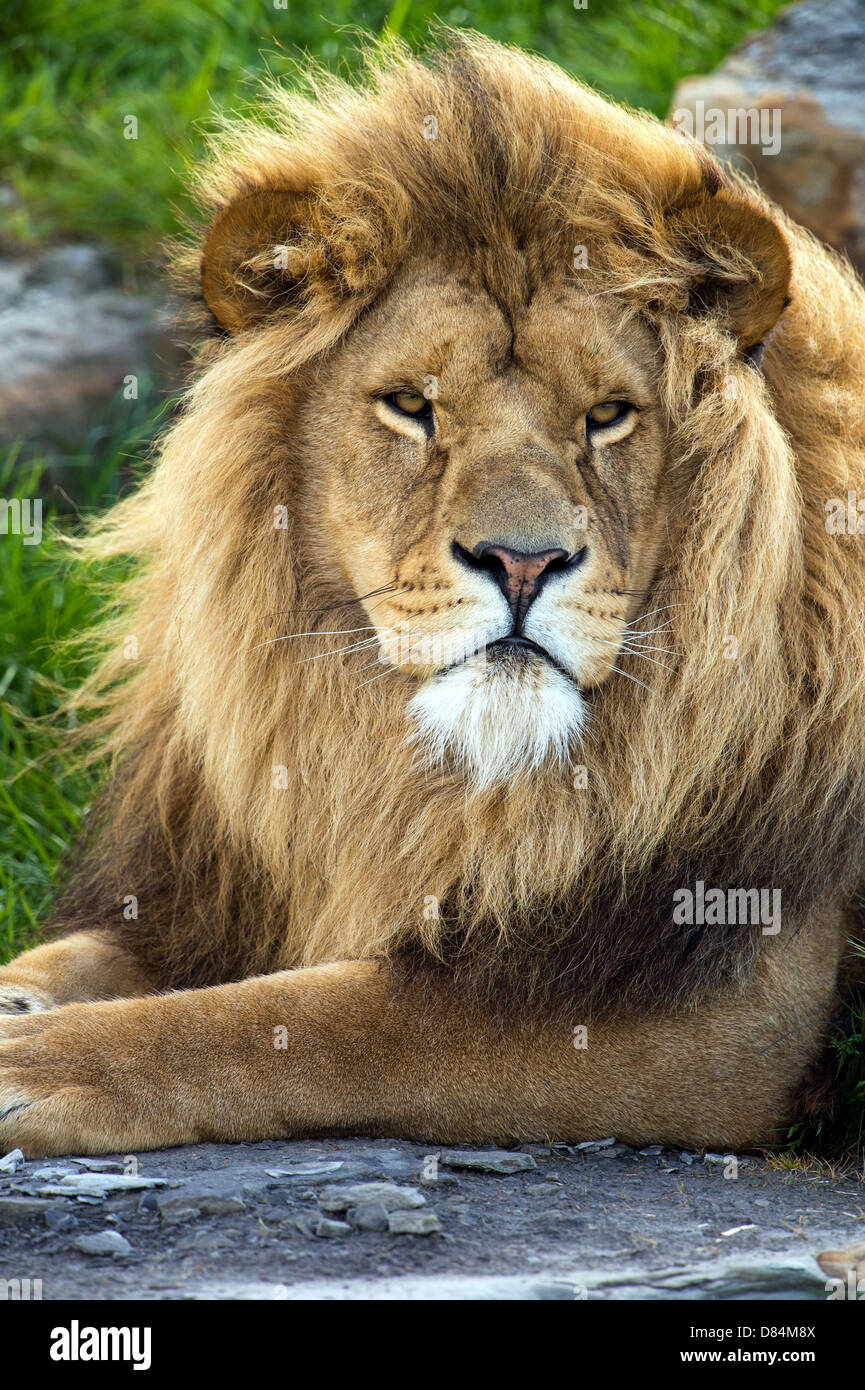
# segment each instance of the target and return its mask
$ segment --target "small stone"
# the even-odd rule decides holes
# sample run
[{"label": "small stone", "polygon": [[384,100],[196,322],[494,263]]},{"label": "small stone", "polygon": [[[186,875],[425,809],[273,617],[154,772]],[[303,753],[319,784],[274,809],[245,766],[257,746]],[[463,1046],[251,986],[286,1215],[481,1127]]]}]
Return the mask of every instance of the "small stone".
[{"label": "small stone", "polygon": [[71,1214],[58,1207],[49,1207],[44,1214],[45,1223],[49,1230],[59,1233],[67,1233],[77,1228],[76,1218]]},{"label": "small stone", "polygon": [[290,1206],[292,1203],[292,1194],[281,1188],[270,1189],[265,1195],[267,1203],[272,1206]]},{"label": "small stone", "polygon": [[138,1203],[138,1212],[155,1212],[158,1208],[158,1200],[157,1193],[153,1191],[146,1191],[141,1196]]},{"label": "small stone", "polygon": [[294,1225],[299,1232],[309,1239],[313,1239],[316,1234],[316,1224],[306,1215],[302,1215],[289,1220],[289,1224]]},{"label": "small stone", "polygon": [[0,1199],[0,1225],[5,1225],[34,1220],[44,1215],[49,1205],[46,1201],[28,1197],[5,1197]]},{"label": "small stone", "polygon": [[412,1210],[399,1210],[390,1212],[388,1227],[389,1233],[393,1235],[402,1234],[424,1236],[442,1232],[441,1224],[438,1218],[431,1212]]},{"label": "small stone", "polygon": [[324,1239],[340,1239],[351,1234],[352,1228],[347,1222],[337,1221],[322,1217],[315,1226],[315,1236]]},{"label": "small stone", "polygon": [[117,1159],[84,1158],[73,1158],[69,1160],[89,1172],[100,1173],[126,1173],[124,1161]]},{"label": "small stone", "polygon": [[239,1213],[246,1209],[243,1201],[235,1197],[212,1194],[205,1194],[195,1200],[198,1210],[206,1215],[226,1215]]},{"label": "small stone", "polygon": [[167,1187],[167,1180],[115,1173],[93,1173],[87,1172],[70,1174],[62,1177],[60,1184],[39,1189],[40,1195],[51,1196],[80,1196],[103,1198],[110,1194]]},{"label": "small stone", "polygon": [[534,1185],[529,1188],[531,1195],[541,1197],[549,1197],[556,1196],[563,1192],[563,1185],[559,1182],[541,1182]]},{"label": "small stone", "polygon": [[230,1238],[224,1231],[214,1230],[198,1230],[188,1241],[188,1248],[201,1252],[209,1253],[224,1250],[229,1243]]},{"label": "small stone", "polygon": [[0,1172],[7,1173],[17,1173],[24,1165],[24,1156],[21,1148],[15,1148],[0,1159]]},{"label": "small stone", "polygon": [[339,1186],[335,1185],[322,1188],[318,1198],[321,1209],[326,1212],[338,1212],[370,1203],[381,1203],[388,1212],[424,1206],[426,1197],[414,1188],[401,1186],[386,1182],[370,1182]]},{"label": "small stone", "polygon": [[597,1149],[603,1149],[611,1146],[617,1143],[615,1137],[610,1137],[599,1140],[583,1141],[574,1145],[575,1150],[582,1151]]},{"label": "small stone", "polygon": [[383,1232],[389,1230],[388,1209],[381,1201],[363,1203],[348,1210],[347,1218],[351,1225],[360,1230]]},{"label": "small stone", "polygon": [[533,1285],[527,1290],[526,1297],[533,1300],[546,1301],[574,1301],[575,1295],[575,1286],[568,1284],[551,1282]]},{"label": "small stone", "polygon": [[314,1177],[331,1174],[344,1167],[344,1160],[298,1160],[296,1164],[287,1167],[270,1170],[265,1170],[267,1176],[276,1179],[283,1178]]},{"label": "small stone", "polygon": [[159,1212],[163,1223],[170,1225],[187,1223],[198,1219],[201,1214],[197,1206],[188,1205],[186,1206],[178,1206],[166,1212]]},{"label": "small stone", "polygon": [[645,1157],[652,1156],[657,1156],[663,1153],[663,1145],[652,1145],[650,1146],[639,1150],[640,1155]]},{"label": "small stone", "polygon": [[162,1217],[166,1219],[175,1218],[179,1213],[190,1211],[194,1214],[202,1213],[208,1215],[226,1215],[239,1213],[246,1209],[243,1201],[234,1196],[198,1191],[183,1190],[159,1194],[156,1198],[156,1205]]},{"label": "small stone", "polygon": [[481,1171],[508,1175],[537,1168],[536,1160],[530,1155],[518,1151],[502,1150],[489,1150],[487,1151],[448,1151],[441,1154],[439,1160],[442,1165],[458,1169]]},{"label": "small stone", "polygon": [[460,1187],[460,1180],[454,1173],[440,1172],[434,1176],[430,1174],[422,1176],[420,1180],[422,1187],[439,1188],[447,1187],[452,1190]]},{"label": "small stone", "polygon": [[128,1240],[117,1231],[104,1231],[98,1233],[81,1236],[74,1242],[75,1248],[85,1254],[97,1256],[124,1256],[132,1253],[132,1247]]}]

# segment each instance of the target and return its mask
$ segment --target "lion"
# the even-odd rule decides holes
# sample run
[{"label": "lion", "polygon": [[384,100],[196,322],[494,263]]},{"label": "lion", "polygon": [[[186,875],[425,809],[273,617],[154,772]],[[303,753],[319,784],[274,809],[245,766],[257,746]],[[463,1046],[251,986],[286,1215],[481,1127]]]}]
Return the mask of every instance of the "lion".
[{"label": "lion", "polygon": [[112,767],[42,941],[0,971],[0,1144],[36,1155],[356,1132],[438,1142],[618,1139],[739,1150],[773,1142],[797,1113],[845,988],[865,825],[865,568],[855,497],[865,495],[865,296],[849,267],[698,146],[654,119],[611,104],[546,62],[469,34],[448,33],[419,57],[394,43],[370,48],[363,74],[349,83],[318,74],[306,92],[272,92],[266,120],[229,125],[197,182],[207,213],[199,240],[176,253],[181,275],[194,274],[211,325],[193,385],[147,479],[84,540],[85,555],[127,557],[130,573],[99,632],[104,656],[75,699],[86,734]]}]

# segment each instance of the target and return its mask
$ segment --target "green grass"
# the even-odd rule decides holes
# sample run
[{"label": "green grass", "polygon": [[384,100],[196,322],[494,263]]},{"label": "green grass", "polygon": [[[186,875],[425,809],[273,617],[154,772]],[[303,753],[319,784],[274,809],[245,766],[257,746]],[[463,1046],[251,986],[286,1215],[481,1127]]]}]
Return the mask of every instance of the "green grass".
[{"label": "green grass", "polygon": [[[257,79],[267,73],[291,80],[294,60],[308,52],[334,68],[351,68],[358,28],[381,33],[386,26],[414,43],[422,38],[431,19],[469,27],[544,54],[602,91],[663,116],[678,78],[710,70],[748,32],[764,26],[781,7],[781,0],[589,0],[586,10],[576,10],[570,0],[525,0],[509,6],[490,0],[464,6],[425,0],[397,0],[390,6],[370,0],[286,0],[287,9],[276,9],[271,0],[144,0],[129,6],[106,5],[103,0],[7,0],[0,21],[0,147],[8,156],[0,181],[16,193],[18,203],[5,209],[0,238],[7,248],[38,246],[54,239],[95,239],[112,246],[129,285],[151,272],[163,237],[176,231],[188,207],[183,188],[184,168],[199,155],[216,111],[243,112],[254,108]],[[57,711],[58,691],[81,678],[84,660],[73,644],[98,616],[98,576],[73,568],[56,542],[25,547],[17,537],[0,537],[0,960],[24,946],[55,892],[56,865],[70,847],[98,779],[98,770],[83,772],[60,757],[45,760],[49,740],[25,721]],[[108,410],[69,463],[77,504],[87,511],[104,508],[130,480],[130,462],[143,456],[164,412],[155,389],[133,404]],[[837,1044],[841,1098],[834,1114],[793,1135],[799,1149],[862,1154],[865,1098],[865,1005],[852,1004],[850,1036]],[[72,524],[61,493],[53,490],[38,458],[23,462],[13,451],[0,464],[0,496],[44,497],[47,527],[55,510],[61,526]],[[138,119],[138,140],[123,139],[124,117]]]},{"label": "green grass", "polygon": [[[94,427],[85,458],[70,462],[76,479],[52,484],[56,462],[47,474],[39,457],[23,463],[14,448],[0,455],[0,497],[43,499],[43,542],[25,545],[20,537],[0,534],[0,592],[4,617],[0,629],[0,961],[23,947],[54,896],[56,866],[69,850],[98,779],[98,770],[86,772],[56,751],[49,734],[64,689],[74,687],[87,671],[79,639],[92,628],[99,615],[102,591],[112,572],[87,570],[52,539],[52,529],[78,526],[67,507],[64,483],[70,484],[82,507],[95,512],[112,503],[131,478],[166,410],[152,384],[137,403],[128,403],[129,417]],[[30,720],[46,720],[46,728],[35,731]]]},{"label": "green grass", "polygon": [[[19,205],[6,216],[5,237],[32,244],[54,236],[107,239],[116,246],[132,279],[165,234],[175,231],[186,205],[182,175],[188,161],[197,157],[216,110],[247,111],[254,105],[257,79],[265,72],[290,77],[292,61],[307,52],[334,68],[352,66],[357,27],[380,33],[386,25],[413,42],[422,38],[431,19],[468,27],[542,53],[607,93],[663,115],[678,77],[710,70],[746,33],[764,26],[780,7],[780,0],[589,0],[586,10],[576,10],[571,0],[523,0],[516,6],[488,0],[463,5],[441,0],[317,0],[285,0],[287,9],[274,8],[273,0],[143,0],[121,7],[102,0],[6,0],[0,20],[0,148],[10,153],[2,178],[19,195]],[[124,117],[138,119],[138,139],[124,139]]]}]

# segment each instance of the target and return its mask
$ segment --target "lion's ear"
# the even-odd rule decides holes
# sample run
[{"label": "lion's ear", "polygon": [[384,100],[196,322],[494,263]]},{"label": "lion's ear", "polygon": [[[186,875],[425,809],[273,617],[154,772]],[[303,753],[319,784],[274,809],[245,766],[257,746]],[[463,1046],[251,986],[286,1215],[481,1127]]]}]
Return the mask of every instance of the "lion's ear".
[{"label": "lion's ear", "polygon": [[760,206],[733,188],[709,185],[700,199],[673,214],[674,231],[695,266],[690,295],[693,312],[720,310],[743,352],[752,357],[789,302],[791,260],[787,242],[779,226]]},{"label": "lion's ear", "polygon": [[238,197],[217,215],[204,240],[201,263],[202,292],[209,308],[220,324],[232,334],[251,327],[275,310],[289,302],[304,272],[305,253],[297,243],[298,232],[308,220],[309,200],[301,195],[282,189],[261,189]]}]

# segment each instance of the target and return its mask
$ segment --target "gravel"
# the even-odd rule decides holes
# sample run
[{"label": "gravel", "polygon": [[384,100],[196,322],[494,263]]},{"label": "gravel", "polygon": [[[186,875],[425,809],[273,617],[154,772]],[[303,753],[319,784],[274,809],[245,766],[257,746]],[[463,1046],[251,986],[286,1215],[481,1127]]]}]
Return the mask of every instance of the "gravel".
[{"label": "gravel", "polygon": [[[854,1176],[780,1171],[760,1158],[693,1155],[689,1166],[676,1149],[642,1154],[615,1141],[604,1146],[531,1145],[531,1150],[446,1150],[400,1141],[339,1138],[230,1145],[203,1144],[137,1155],[137,1172],[158,1186],[105,1188],[103,1197],[85,1196],[65,1176],[114,1174],[131,1156],[105,1156],[116,1168],[88,1169],[88,1161],[57,1160],[59,1196],[41,1200],[43,1160],[0,1174],[0,1266],[4,1278],[40,1278],[44,1300],[57,1299],[582,1299],[826,1299],[826,1275],[816,1263],[816,1254],[860,1247],[865,1188]],[[620,1151],[612,1161],[601,1156],[612,1147]]]}]

